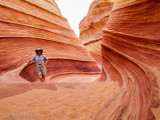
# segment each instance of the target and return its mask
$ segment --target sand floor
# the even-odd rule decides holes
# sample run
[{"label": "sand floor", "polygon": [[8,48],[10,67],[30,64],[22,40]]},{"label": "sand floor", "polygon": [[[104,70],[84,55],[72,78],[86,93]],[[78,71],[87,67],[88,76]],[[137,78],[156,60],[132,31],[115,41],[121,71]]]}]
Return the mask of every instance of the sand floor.
[{"label": "sand floor", "polygon": [[4,119],[5,120],[24,120],[22,119],[29,120],[92,120],[94,116],[100,108],[104,105],[107,100],[112,98],[113,96],[119,92],[120,88],[119,88],[117,83],[108,81],[110,82],[99,82],[89,83],[73,86],[75,87],[65,87],[58,85],[56,85],[57,89],[55,90],[39,89],[34,89],[24,93],[8,97],[5,98],[0,100],[0,117]]}]

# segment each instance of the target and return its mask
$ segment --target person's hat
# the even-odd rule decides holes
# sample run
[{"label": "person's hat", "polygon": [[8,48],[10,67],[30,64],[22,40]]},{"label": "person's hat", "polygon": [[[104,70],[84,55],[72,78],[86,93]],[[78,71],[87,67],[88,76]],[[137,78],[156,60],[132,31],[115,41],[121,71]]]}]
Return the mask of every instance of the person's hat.
[{"label": "person's hat", "polygon": [[41,48],[37,48],[35,51],[37,54],[39,50],[40,51],[43,53],[43,50]]}]

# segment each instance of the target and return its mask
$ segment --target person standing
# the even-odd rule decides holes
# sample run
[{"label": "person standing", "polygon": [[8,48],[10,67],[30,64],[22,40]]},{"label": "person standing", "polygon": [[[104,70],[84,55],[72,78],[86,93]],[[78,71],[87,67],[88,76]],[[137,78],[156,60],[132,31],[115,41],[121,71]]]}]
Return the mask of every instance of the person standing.
[{"label": "person standing", "polygon": [[44,54],[43,56],[43,50],[40,48],[38,48],[35,50],[36,54],[37,55],[35,55],[31,58],[29,63],[27,65],[34,61],[35,61],[36,65],[36,73],[38,76],[41,82],[45,82],[45,79],[47,71],[46,66],[48,59]]}]

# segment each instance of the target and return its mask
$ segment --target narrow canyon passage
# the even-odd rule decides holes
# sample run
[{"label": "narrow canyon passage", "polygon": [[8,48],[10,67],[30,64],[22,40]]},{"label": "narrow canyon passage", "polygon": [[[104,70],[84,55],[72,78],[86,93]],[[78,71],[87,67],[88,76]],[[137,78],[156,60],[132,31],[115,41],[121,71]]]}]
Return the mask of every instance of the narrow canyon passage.
[{"label": "narrow canyon passage", "polygon": [[[127,0],[94,0],[90,6],[88,13],[82,20],[79,25],[80,33],[80,37],[78,38],[68,23],[67,19],[63,17],[59,8],[54,0],[41,0],[37,1],[33,0],[0,0],[0,63],[0,78],[0,117],[6,117],[9,113],[13,115],[23,114],[30,114],[34,115],[39,114],[39,118],[29,118],[35,120],[111,120],[160,120],[160,100],[159,96],[160,76],[160,29],[159,31],[160,23],[160,0]],[[35,53],[35,48],[43,48],[45,54],[49,59],[47,66],[47,78],[45,83],[41,83],[36,75],[35,64],[31,63],[26,66],[25,65]]]}]

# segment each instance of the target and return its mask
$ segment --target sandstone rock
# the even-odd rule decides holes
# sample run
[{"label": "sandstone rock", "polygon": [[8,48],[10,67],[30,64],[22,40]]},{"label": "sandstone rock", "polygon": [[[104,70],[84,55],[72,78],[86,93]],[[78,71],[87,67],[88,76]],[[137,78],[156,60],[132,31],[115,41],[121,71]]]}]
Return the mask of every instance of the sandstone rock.
[{"label": "sandstone rock", "polygon": [[80,38],[83,42],[83,43],[91,54],[95,59],[101,68],[102,61],[101,48],[102,39],[103,35],[103,31],[106,27],[106,24],[108,20],[108,18],[111,12],[113,6],[114,0],[94,0],[94,1],[91,5],[89,9],[88,14],[84,17],[79,26],[80,30]]},{"label": "sandstone rock", "polygon": [[[156,119],[151,111],[151,107],[155,107],[159,106],[158,92],[156,88],[157,88],[157,81],[160,79],[156,77],[160,72],[155,73],[153,69],[158,69],[160,64],[159,63],[160,56],[159,55],[160,51],[158,43],[160,38],[159,23],[160,17],[156,11],[160,10],[160,2],[156,1],[147,1],[142,0],[137,2],[137,1],[130,0],[126,2],[122,0],[123,1],[116,2],[107,24],[107,28],[104,32],[104,34],[102,46],[103,66],[105,72],[102,74],[106,74],[111,80],[117,81],[122,88],[122,92],[119,96],[115,96],[114,100],[109,104],[107,102],[103,110],[107,112],[111,106],[110,105],[111,103],[119,106],[113,108],[116,110],[116,114],[109,115],[104,118],[108,119],[116,116],[116,119],[124,119],[147,120],[152,120]],[[99,119],[102,114],[100,113],[95,119]]]},{"label": "sandstone rock", "polygon": [[[55,2],[51,0],[23,0],[1,0],[0,3],[0,37],[0,54],[1,58],[0,71],[0,96],[1,111],[6,113],[9,112],[14,112],[16,107],[16,114],[22,111],[33,112],[37,110],[36,104],[39,108],[39,112],[43,114],[41,119],[55,118],[55,113],[58,120],[62,116],[68,119],[79,119],[110,120],[160,120],[159,110],[159,104],[160,68],[160,51],[159,47],[160,35],[159,27],[160,16],[159,12],[160,8],[160,0],[149,0],[118,0],[114,1],[110,0],[95,0],[91,6],[88,14],[83,20],[80,25],[81,33],[80,38],[99,64],[102,62],[102,73],[100,81],[106,81],[103,83],[94,83],[82,85],[74,87],[69,84],[65,89],[54,84],[43,83],[30,84],[29,81],[33,82],[37,81],[35,74],[35,67],[32,63],[26,67],[22,66],[34,55],[34,50],[38,47],[43,48],[46,56],[50,58],[47,66],[48,70],[48,79],[55,80],[69,78],[69,76],[80,76],[80,81],[83,74],[88,75],[100,73],[94,61],[84,47],[82,43],[76,36],[69,26],[66,19],[62,15]],[[44,103],[45,111],[40,111],[42,101]],[[51,108],[58,105],[58,110]],[[37,104],[36,98],[41,101]],[[28,80],[20,79],[20,76]],[[16,82],[7,84],[5,82]],[[19,84],[18,82],[26,82]],[[51,102],[44,102],[46,100]],[[41,97],[43,95],[46,97]],[[66,112],[64,116],[64,111]]]},{"label": "sandstone rock", "polygon": [[[109,17],[105,24],[103,29],[98,26],[94,26],[93,22],[94,30],[99,28],[99,32],[92,32],[88,29],[92,29],[90,22],[85,22],[84,23],[85,19],[89,19],[89,17],[84,18],[80,25],[81,35],[80,37],[84,43],[90,41],[92,37],[96,40],[95,37],[96,33],[99,33],[102,40],[98,45],[93,45],[89,48],[91,52],[94,51],[102,46],[102,75],[100,81],[104,81],[109,80],[117,82],[121,88],[120,92],[115,96],[111,99],[106,100],[106,104],[99,110],[94,119],[95,120],[153,120],[159,119],[159,115],[158,118],[153,111],[153,107],[159,107],[159,93],[160,79],[160,73],[159,69],[160,65],[160,43],[160,13],[159,15],[160,7],[160,1],[158,0],[150,1],[152,0],[117,0],[109,11],[111,11],[108,15]],[[98,2],[95,0],[91,6],[97,6],[93,4],[96,4],[101,9]],[[89,14],[94,12],[94,10],[90,10],[87,16],[94,16]],[[105,4],[104,8],[108,8],[108,4]],[[104,13],[102,11],[100,15]],[[95,16],[94,20],[97,20]],[[102,22],[99,19],[98,22]]]},{"label": "sandstone rock", "polygon": [[[17,74],[29,81],[36,81],[37,79],[35,72],[34,64],[32,64],[26,67],[22,67],[24,64],[28,62],[35,53],[35,48],[40,48],[44,49],[44,54],[50,59],[47,66],[48,70],[48,75],[53,78],[55,76],[62,74],[70,74],[74,73],[89,74],[94,74],[101,73],[97,66],[93,58],[89,54],[68,24],[67,20],[62,15],[56,3],[52,0],[19,0],[11,1],[13,0],[1,0],[0,3],[0,54],[1,58],[0,59],[1,64],[0,65],[0,74],[1,76],[12,70],[17,69],[16,73]],[[20,70],[17,68],[21,67],[23,68]]]}]

